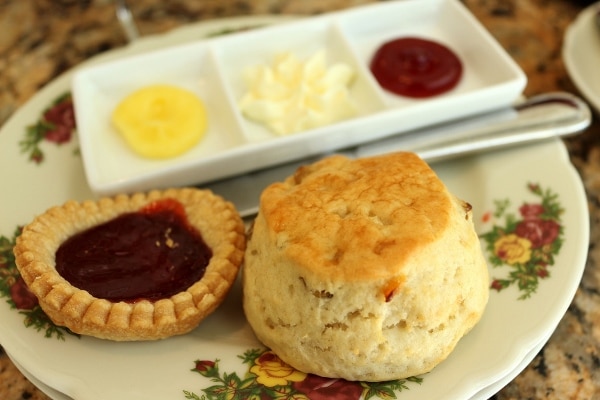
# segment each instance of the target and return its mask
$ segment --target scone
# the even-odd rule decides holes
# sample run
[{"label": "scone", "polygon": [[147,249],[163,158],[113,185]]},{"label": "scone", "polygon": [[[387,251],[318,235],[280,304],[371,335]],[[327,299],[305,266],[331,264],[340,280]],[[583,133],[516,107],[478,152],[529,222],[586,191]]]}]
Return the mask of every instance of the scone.
[{"label": "scone", "polygon": [[97,201],[70,202],[50,209],[25,226],[14,247],[16,264],[25,282],[38,299],[41,307],[54,323],[68,328],[75,333],[119,341],[152,340],[186,333],[193,329],[224,300],[236,277],[242,262],[246,242],[243,222],[232,204],[206,190],[184,188],[104,198]]},{"label": "scone", "polygon": [[299,370],[326,377],[368,381],[399,379],[428,372],[447,357],[460,339],[480,320],[488,299],[488,270],[473,224],[471,206],[453,196],[426,163],[413,153],[396,153],[382,156],[353,160],[340,156],[332,156],[300,169],[283,182],[273,184],[263,191],[258,212],[248,242],[243,270],[243,304],[246,316],[258,339],[287,363]]}]

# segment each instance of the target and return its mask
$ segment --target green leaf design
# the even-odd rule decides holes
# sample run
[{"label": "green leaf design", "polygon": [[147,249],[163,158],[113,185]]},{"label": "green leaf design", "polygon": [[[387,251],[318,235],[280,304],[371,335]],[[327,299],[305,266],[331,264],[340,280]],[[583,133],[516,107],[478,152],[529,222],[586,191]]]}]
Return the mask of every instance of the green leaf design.
[{"label": "green leaf design", "polygon": [[332,392],[340,391],[340,397],[335,396],[336,399],[344,400],[375,399],[397,399],[397,393],[410,389],[411,384],[421,384],[423,380],[422,376],[384,382],[352,382],[339,379],[330,379],[317,377],[313,375],[300,373],[285,363],[269,350],[261,349],[249,349],[242,355],[237,356],[248,366],[248,370],[243,378],[236,373],[221,372],[218,364],[219,360],[212,361],[204,360],[195,360],[195,366],[192,370],[209,379],[216,384],[201,389],[205,395],[200,396],[189,390],[182,390],[187,399],[220,400],[230,399],[261,400],[266,398],[280,400],[309,400],[311,391],[327,390],[319,397],[330,396]]},{"label": "green leaf design", "polygon": [[[40,145],[47,137],[48,133],[57,128],[56,124],[46,119],[47,112],[64,104],[72,103],[71,94],[70,92],[65,92],[53,100],[42,112],[38,120],[26,128],[25,133],[25,137],[19,142],[19,146],[22,153],[28,154],[29,160],[37,164],[39,164],[43,162],[45,155]],[[69,126],[69,130],[74,129],[70,122]]]},{"label": "green leaf design", "polygon": [[[21,227],[18,227],[11,238],[0,236],[0,297],[4,297],[12,309],[18,309],[20,314],[24,316],[24,325],[28,328],[32,328],[39,332],[43,332],[46,338],[56,338],[60,340],[65,340],[65,334],[80,337],[68,329],[54,324],[37,303],[37,298],[33,304],[30,299],[20,305],[16,303],[13,292],[20,286],[21,291],[27,290],[21,278],[14,259],[13,248],[16,242],[16,238],[21,234]],[[31,293],[29,296],[34,297]]]}]

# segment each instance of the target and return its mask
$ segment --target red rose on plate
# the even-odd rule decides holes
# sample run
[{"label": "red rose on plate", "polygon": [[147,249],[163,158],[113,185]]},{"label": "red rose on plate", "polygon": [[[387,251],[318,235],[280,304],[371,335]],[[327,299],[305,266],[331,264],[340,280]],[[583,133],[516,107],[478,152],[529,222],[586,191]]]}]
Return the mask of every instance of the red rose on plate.
[{"label": "red rose on plate", "polygon": [[53,125],[52,129],[48,130],[45,135],[45,138],[50,141],[58,144],[68,142],[71,138],[72,133],[75,127],[75,120],[73,104],[70,99],[57,104],[45,112],[43,118],[47,122]]},{"label": "red rose on plate", "polygon": [[560,226],[556,221],[552,220],[531,219],[527,219],[520,222],[516,227],[515,234],[521,237],[528,239],[532,244],[531,248],[539,248],[554,241],[559,236]]},{"label": "red rose on plate", "polygon": [[544,212],[544,207],[540,204],[523,204],[519,209],[520,213],[525,220],[532,219],[538,219],[540,215]]},{"label": "red rose on plate", "polygon": [[293,383],[293,387],[298,391],[304,394],[312,400],[325,400],[329,399],[336,400],[358,400],[362,393],[363,389],[360,383],[348,381],[341,379],[325,378],[312,374],[308,374],[306,378],[302,381]]},{"label": "red rose on plate", "polygon": [[196,362],[194,370],[201,373],[205,373],[205,372],[215,368],[216,363],[214,361],[200,360]]},{"label": "red rose on plate", "polygon": [[20,276],[10,288],[10,293],[11,297],[14,302],[17,309],[26,310],[30,310],[38,305],[38,300],[34,294],[30,292],[23,279]]}]

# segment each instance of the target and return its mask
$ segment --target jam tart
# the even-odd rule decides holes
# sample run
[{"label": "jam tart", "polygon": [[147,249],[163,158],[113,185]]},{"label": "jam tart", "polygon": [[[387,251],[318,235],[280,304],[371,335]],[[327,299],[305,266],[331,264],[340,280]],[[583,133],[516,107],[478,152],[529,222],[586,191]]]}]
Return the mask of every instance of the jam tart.
[{"label": "jam tart", "polygon": [[103,198],[97,201],[68,201],[64,205],[51,208],[25,226],[14,247],[16,264],[26,284],[39,301],[40,306],[54,323],[79,334],[117,341],[154,340],[187,333],[193,329],[223,301],[237,277],[246,246],[244,223],[233,205],[208,190],[181,188]]}]

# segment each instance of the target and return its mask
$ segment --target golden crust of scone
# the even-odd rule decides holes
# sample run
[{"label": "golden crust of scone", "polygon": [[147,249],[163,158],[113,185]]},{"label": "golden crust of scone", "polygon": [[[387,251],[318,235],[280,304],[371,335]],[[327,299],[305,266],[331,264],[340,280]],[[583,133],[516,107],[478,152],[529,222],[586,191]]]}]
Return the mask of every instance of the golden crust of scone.
[{"label": "golden crust of scone", "polygon": [[[232,204],[206,190],[184,188],[133,194],[82,202],[68,201],[64,205],[53,207],[37,217],[24,228],[16,243],[14,250],[17,266],[26,284],[39,300],[40,306],[56,325],[67,327],[75,333],[118,341],[155,340],[186,333],[193,329],[223,301],[236,278],[243,259],[246,242],[243,222]],[[60,245],[71,236],[86,229],[110,220],[122,214],[139,210],[149,203],[166,198],[176,199],[184,206],[189,223],[198,230],[213,253],[203,277],[185,290],[170,297],[155,301],[143,300],[135,302],[115,302],[95,297],[86,291],[73,286],[55,270],[55,254]]]},{"label": "golden crust of scone", "polygon": [[474,230],[470,205],[454,197],[428,165],[413,153],[398,153],[376,157],[354,160],[339,156],[333,156],[302,168],[283,182],[271,185],[263,193],[246,252],[243,274],[243,303],[247,318],[257,337],[287,363],[302,371],[328,377],[372,381],[399,379],[429,371],[447,357],[460,339],[479,321],[488,299],[488,272],[477,235]]},{"label": "golden crust of scone", "polygon": [[[414,154],[404,154],[402,162],[394,161],[399,157],[377,157],[352,160],[342,156],[334,156],[300,168],[282,183],[276,183],[267,188],[261,196],[261,212],[273,235],[286,235],[286,255],[299,265],[324,278],[331,278],[351,281],[383,277],[396,273],[398,268],[416,251],[425,244],[434,241],[442,234],[450,219],[451,205],[452,200],[443,184],[428,166]],[[342,263],[345,268],[337,268]]]}]

